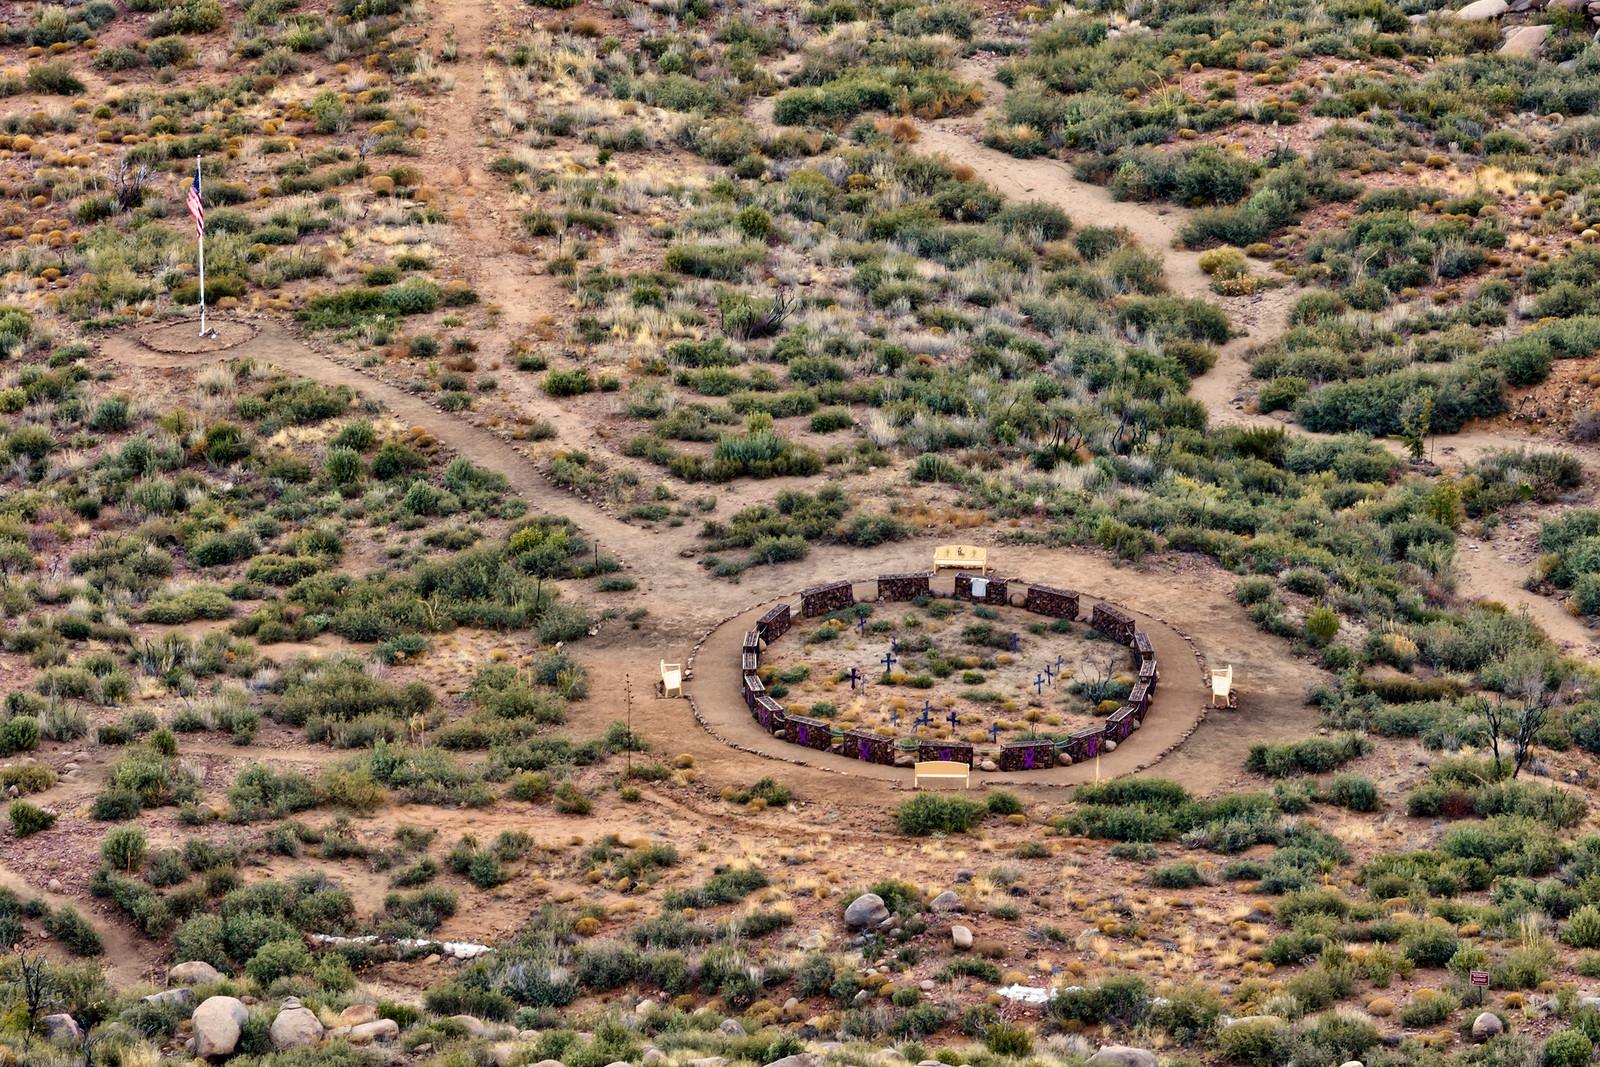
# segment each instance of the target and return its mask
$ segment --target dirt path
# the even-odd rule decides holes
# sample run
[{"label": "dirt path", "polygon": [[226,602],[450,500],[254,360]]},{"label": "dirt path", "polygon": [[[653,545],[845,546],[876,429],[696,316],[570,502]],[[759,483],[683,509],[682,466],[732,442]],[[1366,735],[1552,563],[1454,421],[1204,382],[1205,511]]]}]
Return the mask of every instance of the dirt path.
[{"label": "dirt path", "polygon": [[148,973],[152,947],[140,941],[120,923],[108,921],[86,902],[40,887],[8,867],[0,865],[0,886],[13,891],[26,898],[40,899],[53,908],[71,906],[78,909],[94,926],[102,939],[104,950],[99,962],[113,988],[124,989],[142,980]]}]

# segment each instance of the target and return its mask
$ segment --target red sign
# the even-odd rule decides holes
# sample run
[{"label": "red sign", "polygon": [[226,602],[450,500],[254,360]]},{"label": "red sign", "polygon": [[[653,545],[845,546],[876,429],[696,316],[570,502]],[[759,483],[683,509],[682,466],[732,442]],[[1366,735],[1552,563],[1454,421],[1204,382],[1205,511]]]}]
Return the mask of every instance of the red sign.
[{"label": "red sign", "polygon": [[1475,970],[1470,972],[1470,983],[1475,986],[1488,986],[1490,977],[1489,972]]}]

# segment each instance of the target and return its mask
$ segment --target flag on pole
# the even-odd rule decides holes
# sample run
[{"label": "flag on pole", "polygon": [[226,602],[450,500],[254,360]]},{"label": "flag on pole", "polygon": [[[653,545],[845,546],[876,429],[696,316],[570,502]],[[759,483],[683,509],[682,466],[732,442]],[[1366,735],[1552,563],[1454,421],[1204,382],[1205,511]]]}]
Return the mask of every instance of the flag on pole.
[{"label": "flag on pole", "polygon": [[197,164],[194,178],[187,195],[186,201],[189,212],[195,221],[197,236],[203,237],[205,231],[204,212],[201,196],[201,177],[199,160]]}]

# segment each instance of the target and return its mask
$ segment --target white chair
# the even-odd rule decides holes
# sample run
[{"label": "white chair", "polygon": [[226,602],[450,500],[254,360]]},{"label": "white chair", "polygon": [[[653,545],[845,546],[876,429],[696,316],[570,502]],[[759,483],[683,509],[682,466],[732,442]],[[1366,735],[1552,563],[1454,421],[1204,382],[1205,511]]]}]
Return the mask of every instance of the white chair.
[{"label": "white chair", "polygon": [[683,672],[681,663],[669,663],[662,659],[660,663],[661,680],[659,686],[659,695],[663,697],[682,697]]},{"label": "white chair", "polygon": [[1233,678],[1233,665],[1229,664],[1225,669],[1210,671],[1212,694],[1212,706],[1233,707],[1235,698],[1231,694]]}]

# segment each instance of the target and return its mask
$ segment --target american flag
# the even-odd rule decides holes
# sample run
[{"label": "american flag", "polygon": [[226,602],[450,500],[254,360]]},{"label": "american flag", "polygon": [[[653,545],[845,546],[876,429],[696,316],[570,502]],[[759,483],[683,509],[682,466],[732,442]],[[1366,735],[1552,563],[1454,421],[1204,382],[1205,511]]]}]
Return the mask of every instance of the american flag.
[{"label": "american flag", "polygon": [[188,209],[196,224],[197,237],[203,236],[205,229],[203,204],[201,198],[201,184],[200,165],[197,159],[195,176],[187,195],[186,201]]}]

